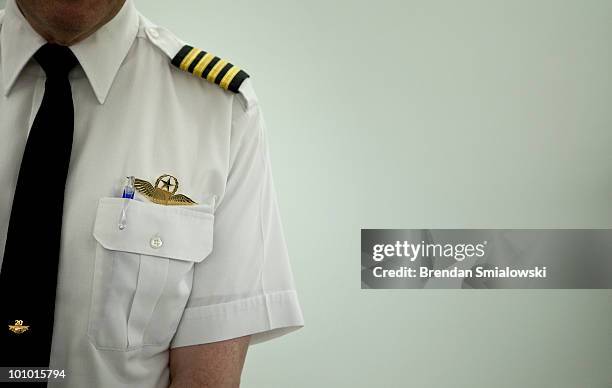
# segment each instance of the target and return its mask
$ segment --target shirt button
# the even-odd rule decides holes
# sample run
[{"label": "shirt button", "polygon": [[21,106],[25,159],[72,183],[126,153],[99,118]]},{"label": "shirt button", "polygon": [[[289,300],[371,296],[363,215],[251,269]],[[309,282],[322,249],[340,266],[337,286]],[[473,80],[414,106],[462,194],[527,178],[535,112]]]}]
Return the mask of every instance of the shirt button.
[{"label": "shirt button", "polygon": [[159,33],[155,28],[151,27],[147,30],[149,34],[152,38],[157,38],[159,37]]},{"label": "shirt button", "polygon": [[150,244],[151,248],[156,249],[162,247],[163,243],[162,239],[158,236],[155,236],[150,239]]}]

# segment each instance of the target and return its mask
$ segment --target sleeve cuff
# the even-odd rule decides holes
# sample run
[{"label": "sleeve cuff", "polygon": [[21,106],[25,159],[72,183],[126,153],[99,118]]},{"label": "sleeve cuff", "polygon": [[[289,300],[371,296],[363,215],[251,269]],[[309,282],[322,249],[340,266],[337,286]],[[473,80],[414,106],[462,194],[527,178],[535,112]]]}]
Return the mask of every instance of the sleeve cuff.
[{"label": "sleeve cuff", "polygon": [[171,348],[215,342],[251,335],[251,344],[263,342],[283,335],[301,328],[304,324],[303,319],[296,292],[291,290],[260,295],[231,302],[207,306],[186,308],[176,333],[171,344]]}]

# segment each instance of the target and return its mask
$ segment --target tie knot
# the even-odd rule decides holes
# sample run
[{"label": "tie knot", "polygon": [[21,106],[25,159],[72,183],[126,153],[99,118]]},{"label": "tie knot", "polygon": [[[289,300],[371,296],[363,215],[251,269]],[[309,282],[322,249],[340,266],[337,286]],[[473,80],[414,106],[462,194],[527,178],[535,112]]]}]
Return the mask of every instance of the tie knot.
[{"label": "tie knot", "polygon": [[63,77],[67,77],[68,73],[75,67],[78,61],[72,52],[68,47],[55,44],[51,44],[47,43],[38,50],[34,55],[35,60],[36,60],[45,72],[48,78]]}]

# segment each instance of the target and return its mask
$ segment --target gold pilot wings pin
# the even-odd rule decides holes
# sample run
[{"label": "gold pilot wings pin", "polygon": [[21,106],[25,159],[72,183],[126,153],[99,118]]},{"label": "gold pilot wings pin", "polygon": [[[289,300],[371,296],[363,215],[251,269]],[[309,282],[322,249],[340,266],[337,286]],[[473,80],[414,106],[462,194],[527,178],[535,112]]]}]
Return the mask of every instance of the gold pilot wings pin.
[{"label": "gold pilot wings pin", "polygon": [[158,177],[154,185],[147,181],[137,178],[134,179],[134,187],[136,191],[156,204],[165,205],[196,205],[196,202],[182,194],[177,194],[179,187],[178,179],[171,175],[166,174]]},{"label": "gold pilot wings pin", "polygon": [[223,89],[238,93],[241,85],[249,76],[245,71],[227,61],[207,52],[189,45],[184,45],[171,61],[172,64],[182,70],[190,73],[198,77],[207,79],[208,81],[216,84]]}]

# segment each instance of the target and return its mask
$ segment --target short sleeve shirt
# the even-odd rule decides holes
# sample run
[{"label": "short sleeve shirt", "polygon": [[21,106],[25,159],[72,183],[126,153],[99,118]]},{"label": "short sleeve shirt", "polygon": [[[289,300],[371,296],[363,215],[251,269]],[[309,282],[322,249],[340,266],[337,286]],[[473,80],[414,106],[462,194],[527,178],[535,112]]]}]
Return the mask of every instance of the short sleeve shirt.
[{"label": "short sleeve shirt", "polygon": [[[118,14],[95,34],[71,47],[80,64],[70,75],[75,112],[74,140],[66,188],[53,339],[50,366],[67,372],[63,387],[167,387],[169,382],[169,348],[203,344],[252,334],[251,343],[261,342],[303,326],[303,320],[288,259],[271,172],[264,122],[250,78],[243,82],[236,94],[172,66],[171,58],[185,44],[168,31],[146,20],[128,0]],[[3,254],[15,187],[28,134],[44,93],[45,74],[31,57],[45,42],[29,25],[12,0],[8,1],[4,15],[0,11],[0,182],[0,258]],[[140,191],[132,201],[120,198],[128,176],[133,176],[155,188],[170,184],[174,195],[185,195],[197,204],[181,206],[160,205]],[[41,174],[49,173],[41,160]],[[38,205],[45,206],[43,191]],[[36,243],[35,230],[31,242]]]}]

